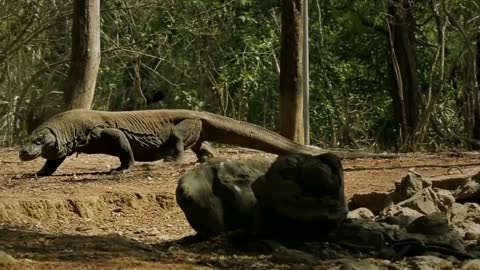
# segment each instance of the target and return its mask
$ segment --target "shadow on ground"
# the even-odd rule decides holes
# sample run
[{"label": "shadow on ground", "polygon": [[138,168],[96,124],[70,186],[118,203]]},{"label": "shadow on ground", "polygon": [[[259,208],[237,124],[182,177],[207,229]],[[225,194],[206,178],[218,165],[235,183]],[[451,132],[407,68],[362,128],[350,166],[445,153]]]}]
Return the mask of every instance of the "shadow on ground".
[{"label": "shadow on ground", "polygon": [[271,264],[266,257],[261,255],[261,249],[268,250],[267,246],[260,243],[248,244],[247,240],[237,236],[225,238],[220,237],[204,242],[197,242],[194,238],[190,237],[172,241],[167,241],[151,245],[137,241],[118,235],[95,235],[89,236],[69,234],[48,234],[21,230],[13,228],[2,228],[0,232],[0,248],[17,259],[28,259],[40,262],[61,262],[96,263],[128,258],[136,261],[157,262],[164,264],[175,264],[182,263],[220,267],[244,267],[258,263]]},{"label": "shadow on ground", "polygon": [[0,246],[8,253],[17,258],[25,258],[37,260],[64,260],[79,261],[103,259],[110,259],[118,257],[134,257],[143,260],[150,260],[158,258],[161,254],[148,245],[117,235],[95,235],[91,236],[60,234],[49,234],[11,229],[0,229]]}]

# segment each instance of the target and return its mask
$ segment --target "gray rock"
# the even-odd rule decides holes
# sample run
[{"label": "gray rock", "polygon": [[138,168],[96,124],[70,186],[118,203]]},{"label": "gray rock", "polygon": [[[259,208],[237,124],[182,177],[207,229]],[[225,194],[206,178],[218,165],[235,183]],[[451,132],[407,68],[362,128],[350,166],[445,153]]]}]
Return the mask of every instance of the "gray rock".
[{"label": "gray rock", "polygon": [[349,212],[347,217],[350,218],[366,219],[371,220],[374,218],[374,214],[367,208],[357,208],[357,209],[350,211]]},{"label": "gray rock", "polygon": [[272,261],[279,263],[295,263],[311,265],[315,263],[317,259],[313,255],[300,250],[286,248],[282,246],[280,247],[279,247],[273,252],[272,257]]},{"label": "gray rock", "polygon": [[443,212],[447,212],[449,208],[451,208],[455,202],[455,198],[452,193],[451,191],[443,189],[435,188],[434,187],[434,191],[438,196],[438,198],[442,205],[446,207],[445,209],[439,209]]},{"label": "gray rock", "polygon": [[434,213],[429,215],[428,215],[417,218],[406,227],[406,230],[411,233],[417,233],[429,235],[442,235],[448,233],[450,228],[449,227],[448,220],[446,215],[442,213]]},{"label": "gray rock", "polygon": [[0,266],[7,266],[15,264],[17,261],[10,255],[3,251],[0,251]]},{"label": "gray rock", "polygon": [[[479,239],[479,237],[478,233],[473,232],[469,231],[467,231],[464,236],[463,239],[469,241],[474,241]],[[477,229],[478,231],[478,228]]]},{"label": "gray rock", "polygon": [[339,244],[344,247],[363,252],[378,251],[384,249],[386,244],[386,239],[391,234],[393,235],[398,229],[398,227],[394,227],[389,225],[361,219],[348,219],[340,225],[337,229],[331,232],[330,237],[330,241]]},{"label": "gray rock", "polygon": [[480,184],[476,180],[470,179],[470,180],[466,182],[455,190],[453,194],[457,202],[461,203],[465,202],[478,201],[480,198]]},{"label": "gray rock", "polygon": [[417,211],[410,208],[404,207],[397,205],[393,205],[386,208],[377,216],[377,220],[395,216],[402,217],[411,217],[414,219],[424,215],[423,214]]},{"label": "gray rock", "polygon": [[409,198],[397,204],[398,206],[405,207],[415,210],[425,215],[426,215],[442,211],[439,209],[447,209],[442,203],[435,192],[430,188],[425,188],[418,192]]},{"label": "gray rock", "polygon": [[256,160],[232,161],[227,159],[215,158],[196,167],[185,174],[179,181],[176,191],[176,199],[178,204],[184,213],[189,223],[197,232],[200,237],[207,238],[218,234],[225,231],[248,227],[252,219],[255,207],[257,202],[254,194],[251,188],[251,183],[266,172],[271,163],[269,160]]},{"label": "gray rock", "polygon": [[465,184],[466,182],[471,180],[471,177],[467,177],[466,178],[464,174],[455,175],[457,176],[456,178],[454,175],[450,175],[450,177],[442,178],[443,179],[433,178],[435,179],[432,183],[432,187],[451,191],[453,192],[455,190],[460,186]]},{"label": "gray rock", "polygon": [[402,230],[397,232],[394,238],[391,242],[391,246],[398,252],[397,256],[404,257],[425,255],[426,254],[433,254],[445,256],[452,256],[460,259],[471,258],[471,256],[465,252],[465,248],[461,239],[457,234],[449,232],[445,234],[430,234],[409,233]]},{"label": "gray rock", "polygon": [[466,261],[462,264],[461,270],[480,270],[480,259],[476,259],[472,260]]},{"label": "gray rock", "polygon": [[341,265],[340,270],[379,270],[380,268],[375,265],[371,264],[369,261],[365,260],[356,261],[352,260],[344,260]]},{"label": "gray rock", "polygon": [[410,223],[414,221],[418,217],[408,216],[387,216],[387,217],[375,220],[378,222],[380,222],[392,225],[397,225],[402,228],[406,228]]},{"label": "gray rock", "polygon": [[440,254],[445,257],[452,256],[461,259],[472,258],[467,253],[459,235],[450,231],[445,216],[439,213],[431,216],[421,217],[407,227],[409,231],[396,225],[390,225],[383,223],[360,219],[347,219],[335,230],[331,232],[328,241],[336,244],[350,250],[354,250],[358,252],[367,253],[384,258],[399,259],[404,257],[425,255],[426,254]]},{"label": "gray rock", "polygon": [[407,269],[418,270],[451,270],[455,269],[453,265],[450,261],[438,257],[430,256],[415,256],[417,257],[412,257],[407,259],[407,265],[410,267]]},{"label": "gray rock", "polygon": [[395,183],[396,187],[394,191],[391,195],[393,199],[394,203],[397,203],[408,199],[424,189],[432,185],[431,181],[422,178],[420,174],[410,171],[401,181],[400,183]]},{"label": "gray rock", "polygon": [[466,221],[457,222],[452,225],[453,230],[457,232],[460,235],[466,240],[472,240],[479,239],[480,235],[480,224],[477,223],[470,220],[464,220]]},{"label": "gray rock", "polygon": [[453,224],[463,221],[467,219],[469,215],[469,210],[467,205],[458,203],[454,203],[450,209],[449,208],[448,215],[447,213],[449,219]]},{"label": "gray rock", "polygon": [[478,239],[480,236],[480,206],[475,203],[466,203],[464,204],[454,203],[452,207],[449,209],[448,216],[453,229],[459,234],[466,239],[465,237],[468,236],[468,239],[471,240],[475,237]]},{"label": "gray rock", "polygon": [[253,231],[258,234],[275,234],[282,237],[306,237],[310,239],[325,237],[329,231],[336,227],[348,214],[344,194],[343,169],[339,158],[330,152],[322,155],[315,156],[296,154],[279,157],[272,165],[265,175],[254,182],[252,188],[258,200],[259,206]]}]

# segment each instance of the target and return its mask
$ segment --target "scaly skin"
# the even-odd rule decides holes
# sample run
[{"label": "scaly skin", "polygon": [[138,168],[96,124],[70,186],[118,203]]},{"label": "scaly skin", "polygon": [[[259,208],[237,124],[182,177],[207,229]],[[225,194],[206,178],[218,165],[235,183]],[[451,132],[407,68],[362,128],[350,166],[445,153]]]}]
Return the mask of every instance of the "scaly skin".
[{"label": "scaly skin", "polygon": [[[204,161],[214,155],[212,150],[206,141],[211,141],[255,149],[279,155],[298,153],[317,155],[328,152],[297,144],[282,136],[270,130],[248,123],[210,113],[187,110],[150,110],[113,112],[89,110],[71,110],[53,116],[38,127],[28,138],[19,153],[19,157],[23,161],[32,160],[40,156],[48,160],[43,167],[37,174],[41,176],[50,175],[59,167],[66,157],[76,152],[91,154],[101,153],[116,156],[120,159],[122,165],[114,171],[122,172],[127,170],[133,165],[134,161],[181,160],[184,150],[191,149],[196,153],[199,160]],[[362,153],[332,152],[342,158],[376,157],[389,158],[394,155],[386,155]]]}]

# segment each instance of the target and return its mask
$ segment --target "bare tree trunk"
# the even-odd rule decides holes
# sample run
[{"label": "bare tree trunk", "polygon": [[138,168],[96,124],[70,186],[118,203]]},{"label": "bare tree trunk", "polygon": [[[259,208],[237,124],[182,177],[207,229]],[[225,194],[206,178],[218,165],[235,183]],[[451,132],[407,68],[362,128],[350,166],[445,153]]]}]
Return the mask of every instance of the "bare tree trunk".
[{"label": "bare tree trunk", "polygon": [[[476,87],[475,91],[476,95],[473,96],[477,99],[475,100],[475,105],[473,125],[473,130],[472,134],[473,139],[480,140],[480,107],[479,103],[480,103],[479,97],[480,93],[480,30],[478,34],[477,32],[476,49],[476,59],[475,63],[476,75]],[[474,149],[477,150],[479,149]]]},{"label": "bare tree trunk", "polygon": [[392,79],[392,92],[394,115],[399,127],[399,133],[402,145],[406,151],[414,150],[416,143],[410,141],[419,118],[419,104],[418,100],[419,92],[419,82],[417,72],[416,45],[415,31],[416,25],[416,20],[414,14],[414,5],[413,0],[394,0],[389,2],[389,12],[388,29],[389,43],[388,47],[390,56],[389,61]]},{"label": "bare tree trunk", "polygon": [[81,108],[90,109],[93,101],[95,88],[100,62],[100,0],[74,0],[74,10],[72,32],[72,42],[71,65],[69,76],[66,85],[64,96],[67,109]]},{"label": "bare tree trunk", "polygon": [[303,100],[303,79],[302,75],[303,35],[302,16],[303,4],[303,0],[282,0],[282,23],[281,44],[280,67],[280,119],[279,132],[284,136],[300,144],[304,144]]}]

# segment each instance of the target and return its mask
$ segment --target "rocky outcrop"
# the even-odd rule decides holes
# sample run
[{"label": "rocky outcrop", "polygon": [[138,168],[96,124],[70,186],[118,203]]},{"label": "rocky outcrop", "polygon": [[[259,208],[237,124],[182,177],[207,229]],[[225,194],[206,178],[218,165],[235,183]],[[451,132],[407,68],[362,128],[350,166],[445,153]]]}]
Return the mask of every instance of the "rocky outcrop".
[{"label": "rocky outcrop", "polygon": [[259,202],[253,230],[258,234],[263,234],[275,235],[279,237],[316,239],[325,237],[327,233],[335,227],[348,216],[344,194],[343,168],[338,157],[332,154],[323,154],[314,157],[306,155],[292,155],[280,157],[274,162],[265,175],[261,177],[253,183],[252,188]]},{"label": "rocky outcrop", "polygon": [[[306,241],[324,241],[332,246],[314,254],[301,250],[278,246],[271,253],[275,261],[308,265],[317,265],[319,260],[330,259],[338,255],[335,250],[348,250],[353,254],[364,254],[397,262],[388,264],[390,270],[404,267],[415,269],[452,269],[459,266],[459,262],[480,258],[480,246],[477,242],[480,234],[479,216],[480,206],[475,203],[456,203],[456,196],[465,192],[451,191],[434,187],[434,183],[413,172],[408,173],[391,193],[385,195],[373,194],[371,198],[364,194],[356,203],[365,202],[372,206],[373,210],[366,206],[347,212],[343,188],[343,169],[339,159],[330,153],[316,156],[295,154],[281,157],[271,164],[267,161],[237,161],[216,159],[199,166],[182,177],[177,188],[177,200],[191,225],[200,235],[209,237],[233,230],[241,230],[253,239],[274,239],[281,243],[285,240]],[[334,262],[336,269],[355,269],[361,266],[367,269],[377,269],[375,265],[365,261],[342,260]],[[473,268],[476,261],[471,261],[467,267]],[[455,190],[464,190],[463,186]]]},{"label": "rocky outcrop", "polygon": [[250,226],[253,216],[254,210],[257,206],[257,200],[251,188],[251,184],[259,177],[267,171],[271,163],[271,160],[241,161],[234,161],[227,159],[214,158],[198,166],[185,174],[179,181],[176,191],[176,201],[184,213],[189,223],[196,231],[199,237],[203,239],[217,235],[225,231],[240,229]]},{"label": "rocky outcrop", "polygon": [[271,166],[269,161],[262,160],[252,161],[235,161],[220,159],[215,159],[199,166],[187,173],[180,179],[176,192],[177,203],[183,211],[190,224],[202,238],[216,235],[222,232],[239,229],[244,229],[256,235],[272,234],[278,236],[292,236],[302,234],[309,237],[325,235],[331,229],[347,216],[347,211],[343,188],[343,172],[340,161],[334,154],[323,154],[315,157],[301,154],[295,154],[278,158]]}]

